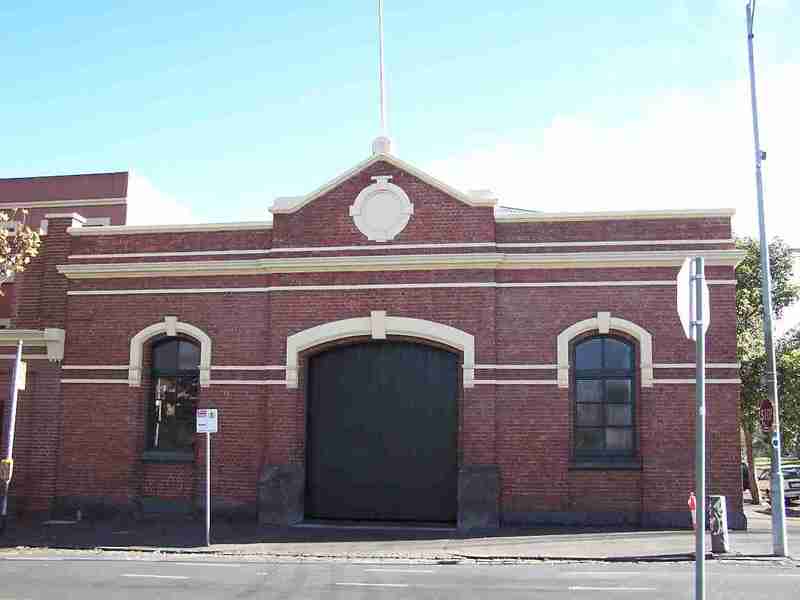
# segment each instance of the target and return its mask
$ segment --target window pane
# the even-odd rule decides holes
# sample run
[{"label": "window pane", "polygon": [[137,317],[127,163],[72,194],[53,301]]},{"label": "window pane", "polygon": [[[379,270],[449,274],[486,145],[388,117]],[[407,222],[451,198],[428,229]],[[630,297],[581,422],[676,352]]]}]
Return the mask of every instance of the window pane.
[{"label": "window pane", "polygon": [[578,380],[576,383],[576,400],[579,402],[602,402],[603,398],[603,380]]},{"label": "window pane", "polygon": [[596,403],[579,403],[577,406],[577,412],[576,417],[578,426],[603,426],[603,408],[602,404]]},{"label": "window pane", "polygon": [[602,368],[602,338],[593,338],[577,345],[575,352],[575,367],[577,370],[598,369]]},{"label": "window pane", "polygon": [[154,399],[151,407],[150,440],[150,448],[164,450],[182,450],[191,449],[194,430],[194,408],[197,395],[198,382],[196,376],[190,377],[158,377],[155,381]]},{"label": "window pane", "polygon": [[613,426],[628,426],[632,425],[632,408],[630,404],[608,404],[606,407],[606,424]]},{"label": "window pane", "polygon": [[610,450],[620,451],[633,450],[633,432],[632,428],[606,428],[605,432],[606,448]]},{"label": "window pane", "polygon": [[604,368],[611,369],[629,370],[633,368],[632,353],[630,345],[622,341],[609,338],[605,338],[605,343]]},{"label": "window pane", "polygon": [[620,379],[616,380],[606,380],[607,400],[610,403],[626,403],[630,402],[631,396],[631,381],[626,379],[625,380]]},{"label": "window pane", "polygon": [[598,450],[603,450],[604,429],[600,428],[592,428],[590,429],[582,428],[575,431],[575,443],[577,451]]},{"label": "window pane", "polygon": [[159,344],[153,347],[153,369],[161,371],[175,371],[177,368],[177,349],[178,341],[174,340]]},{"label": "window pane", "polygon": [[178,348],[178,369],[183,370],[191,370],[199,368],[200,356],[200,347],[188,341],[180,341]]}]

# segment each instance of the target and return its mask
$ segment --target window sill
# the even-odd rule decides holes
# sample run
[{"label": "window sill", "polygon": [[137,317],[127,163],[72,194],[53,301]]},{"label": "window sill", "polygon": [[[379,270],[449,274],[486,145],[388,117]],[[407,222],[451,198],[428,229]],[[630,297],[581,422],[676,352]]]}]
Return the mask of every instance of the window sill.
[{"label": "window sill", "polygon": [[569,467],[569,470],[641,470],[642,466],[641,460],[636,458],[632,458],[621,460],[599,459],[583,459],[572,462]]},{"label": "window sill", "polygon": [[158,450],[145,450],[142,455],[142,462],[159,463],[193,463],[195,460],[195,456],[193,451],[180,451]]}]

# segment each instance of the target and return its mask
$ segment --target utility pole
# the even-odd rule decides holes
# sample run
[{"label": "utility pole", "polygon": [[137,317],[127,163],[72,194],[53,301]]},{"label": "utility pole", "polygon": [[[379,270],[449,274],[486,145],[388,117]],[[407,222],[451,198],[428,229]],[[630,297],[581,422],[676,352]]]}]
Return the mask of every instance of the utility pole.
[{"label": "utility pole", "polygon": [[780,417],[775,354],[773,335],[771,281],[768,238],[766,232],[762,175],[762,162],[767,154],[761,150],[759,136],[753,45],[753,27],[755,8],[755,0],[746,5],[748,54],[755,156],[755,167],[761,263],[763,318],[764,339],[767,364],[767,393],[773,408],[773,427],[771,439],[772,454],[771,467],[771,484],[770,488],[773,537],[773,555],[784,557],[788,556],[788,550],[785,517],[784,486],[781,463]]}]

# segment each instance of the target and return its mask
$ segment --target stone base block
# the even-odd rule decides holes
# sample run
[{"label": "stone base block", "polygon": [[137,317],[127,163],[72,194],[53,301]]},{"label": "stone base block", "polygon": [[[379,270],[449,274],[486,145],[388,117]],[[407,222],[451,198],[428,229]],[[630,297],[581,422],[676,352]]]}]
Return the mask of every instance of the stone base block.
[{"label": "stone base block", "polygon": [[459,470],[458,485],[458,528],[462,531],[490,530],[499,528],[500,471],[497,465],[465,465]]},{"label": "stone base block", "polygon": [[303,465],[267,465],[263,469],[258,482],[258,520],[260,525],[285,526],[295,524],[303,520],[304,511],[305,474]]}]

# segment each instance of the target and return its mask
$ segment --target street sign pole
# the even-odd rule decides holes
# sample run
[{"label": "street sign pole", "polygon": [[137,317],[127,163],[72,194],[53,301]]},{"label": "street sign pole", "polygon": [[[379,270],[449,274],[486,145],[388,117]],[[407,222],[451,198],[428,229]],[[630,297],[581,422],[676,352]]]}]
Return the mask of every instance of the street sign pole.
[{"label": "street sign pole", "polygon": [[753,24],[755,3],[751,4],[746,4],[748,54],[753,131],[754,135],[758,220],[760,241],[763,323],[766,359],[767,393],[773,406],[771,478],[771,505],[773,544],[773,555],[784,557],[788,556],[788,545],[785,519],[784,486],[781,464],[780,419],[772,320],[772,304],[768,238],[766,232],[761,163],[766,155],[760,148],[753,45]]},{"label": "street sign pole", "polygon": [[211,538],[211,433],[218,433],[218,409],[197,409],[196,416],[196,433],[205,433],[206,437],[206,448],[205,465],[206,469],[205,486],[205,534],[206,546],[210,546]]},{"label": "street sign pole", "polygon": [[696,257],[694,275],[691,283],[694,287],[694,304],[695,312],[692,316],[695,331],[696,353],[696,434],[695,463],[697,510],[697,514],[695,531],[696,539],[696,557],[695,600],[705,600],[705,524],[706,520],[705,465],[705,424],[706,418],[705,411],[705,362],[704,301],[708,301],[704,296],[704,257]]},{"label": "street sign pole", "polygon": [[22,357],[23,343],[21,339],[17,343],[16,359],[10,386],[10,404],[6,429],[5,449],[2,459],[2,476],[3,494],[0,506],[0,535],[4,532],[7,524],[8,498],[13,470],[13,451],[15,432],[15,426],[18,398],[19,386],[18,378],[22,368]]},{"label": "street sign pole", "polygon": [[205,527],[205,532],[206,546],[210,546],[211,516],[211,471],[210,467],[211,463],[211,433],[206,431],[206,504]]}]

